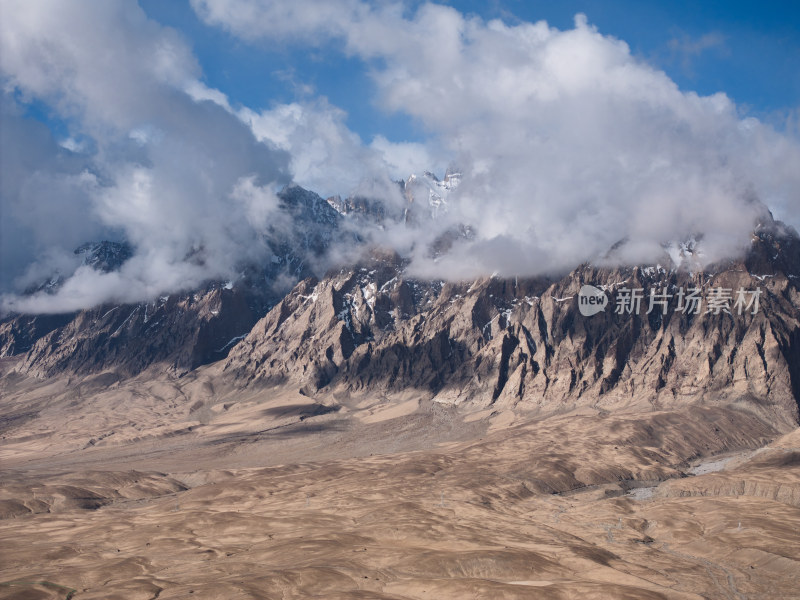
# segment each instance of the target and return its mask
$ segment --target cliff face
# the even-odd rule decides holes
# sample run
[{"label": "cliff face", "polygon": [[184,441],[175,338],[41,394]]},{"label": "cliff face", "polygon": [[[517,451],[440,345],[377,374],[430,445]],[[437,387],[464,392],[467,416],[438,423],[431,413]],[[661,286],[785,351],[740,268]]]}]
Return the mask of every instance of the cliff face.
[{"label": "cliff face", "polygon": [[[728,262],[702,274],[658,267],[611,269],[582,266],[561,279],[485,279],[463,284],[416,281],[405,276],[402,263],[394,257],[377,257],[360,268],[342,270],[320,281],[309,279],[301,283],[252,329],[226,360],[225,370],[235,375],[241,384],[290,382],[309,394],[326,391],[390,395],[411,388],[445,402],[527,406],[549,411],[566,409],[575,405],[663,407],[697,401],[742,401],[774,422],[795,423],[800,387],[800,296],[797,285],[800,256],[796,238],[777,231],[754,236],[751,252],[744,260]],[[578,292],[587,283],[606,290],[610,302],[604,312],[586,317],[578,309]],[[616,307],[626,289],[641,289],[643,298],[639,314],[617,313]],[[679,290],[699,289],[702,300],[699,314],[679,311]],[[723,310],[706,313],[719,288],[731,295]],[[665,311],[658,305],[648,314],[650,292],[670,294]],[[740,312],[736,302],[740,288],[745,292]],[[759,289],[758,305],[747,306]]]},{"label": "cliff face", "polygon": [[[154,364],[178,375],[224,357],[240,336],[246,334],[257,318],[245,294],[217,287],[187,295],[164,297],[154,302],[129,305],[107,306],[80,312],[65,323],[40,337],[24,355],[19,370],[35,377],[50,377],[64,372],[82,374],[95,373],[110,369],[124,376],[136,374]],[[18,318],[4,325],[8,327],[17,326]]]},{"label": "cliff face", "polygon": [[74,317],[72,313],[62,315],[23,315],[5,320],[0,323],[0,357],[20,355],[30,351],[35,342],[55,329],[66,325]]}]

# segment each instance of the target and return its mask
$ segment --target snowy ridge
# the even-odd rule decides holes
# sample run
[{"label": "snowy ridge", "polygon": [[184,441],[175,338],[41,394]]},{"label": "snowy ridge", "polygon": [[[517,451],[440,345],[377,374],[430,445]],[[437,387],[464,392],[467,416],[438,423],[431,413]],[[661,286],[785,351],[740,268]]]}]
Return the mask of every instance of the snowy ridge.
[{"label": "snowy ridge", "polygon": [[426,203],[430,210],[430,216],[435,219],[440,211],[446,212],[450,195],[458,188],[462,178],[461,172],[455,169],[449,168],[446,173],[444,179],[439,180],[437,176],[426,170],[421,177],[413,174],[404,182],[404,194],[409,203]]}]

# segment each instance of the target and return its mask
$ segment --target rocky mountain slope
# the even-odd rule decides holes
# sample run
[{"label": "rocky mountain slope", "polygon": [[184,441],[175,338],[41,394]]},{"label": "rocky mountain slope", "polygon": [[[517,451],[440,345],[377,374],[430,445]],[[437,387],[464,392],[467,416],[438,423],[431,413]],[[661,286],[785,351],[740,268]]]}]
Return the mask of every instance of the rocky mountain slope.
[{"label": "rocky mountain slope", "polygon": [[[197,293],[166,296],[152,302],[129,305],[104,306],[78,312],[69,321],[38,339],[24,355],[20,367],[22,372],[39,377],[48,377],[63,373],[95,373],[110,369],[124,376],[135,375],[155,363],[168,370],[180,374],[225,356],[238,335],[246,333],[257,317],[248,302],[251,298],[243,292],[214,285]],[[19,317],[0,326],[4,334],[17,328],[24,317]]]},{"label": "rocky mountain slope", "polygon": [[[293,283],[312,274],[309,262],[323,255],[343,218],[318,195],[296,186],[289,186],[279,193],[280,212],[264,235],[272,256],[263,264],[245,264],[235,281],[210,281],[203,288],[165,296],[150,302],[105,305],[65,315],[11,315],[0,321],[0,357],[23,355],[20,371],[39,377],[48,377],[62,372],[88,374],[110,369],[127,376],[134,375],[155,364],[174,373],[180,374],[225,357],[231,348],[283,295]],[[75,251],[84,265],[106,272],[119,269],[133,251],[126,243],[101,242],[83,245]],[[54,292],[62,281],[57,274],[29,293]]]},{"label": "rocky mountain slope", "polygon": [[[797,418],[800,391],[800,245],[796,235],[775,223],[754,235],[749,256],[697,273],[658,266],[606,269],[585,265],[558,279],[485,279],[461,284],[417,281],[406,276],[400,257],[376,254],[362,266],[339,271],[322,280],[306,279],[273,308],[231,352],[224,366],[242,385],[292,383],[308,394],[334,392],[391,394],[411,388],[442,402],[526,406],[550,411],[565,410],[579,403],[605,407],[647,403],[656,408],[694,401],[746,401],[772,422],[793,423]],[[606,311],[587,318],[579,312],[577,294],[585,283],[607,289],[611,299]],[[641,289],[643,298],[640,314],[617,314],[616,305],[625,289]],[[703,299],[699,314],[677,310],[678,290],[699,289]],[[650,291],[671,294],[670,305],[647,314]],[[716,289],[726,290],[731,297],[725,308],[705,314]],[[734,306],[739,288],[750,301],[755,290],[760,290],[758,309]]]}]

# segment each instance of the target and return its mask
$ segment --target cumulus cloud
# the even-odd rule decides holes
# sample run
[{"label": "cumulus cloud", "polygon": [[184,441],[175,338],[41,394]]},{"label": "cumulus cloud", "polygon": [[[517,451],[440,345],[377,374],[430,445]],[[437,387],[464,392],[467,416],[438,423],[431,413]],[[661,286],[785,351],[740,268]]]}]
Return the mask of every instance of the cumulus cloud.
[{"label": "cumulus cloud", "polygon": [[[8,289],[15,279],[23,276],[40,255],[50,254],[48,262],[55,256],[70,254],[77,245],[100,234],[103,229],[102,223],[91,215],[91,206],[87,193],[93,186],[92,177],[85,171],[87,164],[85,157],[61,147],[44,124],[25,118],[13,98],[4,95],[0,112],[0,146],[3,150],[0,162],[0,289]],[[22,286],[31,285],[31,280],[20,280]],[[61,268],[68,268],[72,261],[67,261]],[[48,272],[43,277],[53,275]]]},{"label": "cumulus cloud", "polygon": [[290,166],[295,182],[324,196],[346,193],[355,188],[367,172],[380,170],[373,153],[362,142],[359,136],[346,127],[346,112],[331,105],[323,98],[310,103],[299,103],[283,104],[258,112],[245,108],[239,112],[240,118],[250,126],[257,139],[270,143],[287,152],[290,157]]},{"label": "cumulus cloud", "polygon": [[7,86],[30,96],[48,101],[63,115],[80,119],[83,128],[93,131],[115,128],[118,132],[133,129],[159,111],[158,97],[164,98],[168,90],[188,86],[200,73],[200,68],[186,43],[175,31],[149,20],[137,4],[128,2],[93,0],[68,6],[55,0],[45,0],[33,3],[22,0],[12,0],[4,3],[3,19],[0,25],[0,64]]},{"label": "cumulus cloud", "polygon": [[[568,268],[581,261],[603,255],[616,241],[627,240],[620,257],[634,262],[657,259],[663,242],[702,232],[707,262],[738,253],[747,245],[754,221],[767,204],[780,216],[797,225],[800,152],[798,140],[751,118],[742,118],[733,102],[721,92],[707,97],[681,90],[665,73],[634,57],[624,42],[598,32],[583,15],[576,16],[574,28],[560,31],[543,22],[512,25],[465,16],[451,7],[425,3],[410,15],[401,4],[369,4],[352,0],[326,1],[324,14],[316,0],[293,1],[291,11],[283,3],[260,0],[192,0],[198,16],[248,40],[263,38],[318,44],[331,40],[367,63],[377,85],[383,108],[413,116],[464,171],[463,183],[439,228],[461,223],[476,225],[476,239],[434,263],[420,252],[415,264],[420,274],[468,277],[479,273],[532,274]],[[434,229],[414,234],[429,239],[441,232]]]},{"label": "cumulus cloud", "polygon": [[326,197],[339,194],[348,194],[357,190],[367,181],[391,179],[396,181],[404,179],[412,173],[433,169],[443,169],[447,166],[432,144],[409,142],[392,142],[382,135],[376,135],[368,145],[346,125],[347,115],[341,108],[331,105],[325,97],[311,101],[282,104],[259,111],[246,108],[235,111],[239,118],[250,126],[256,138],[287,152],[290,157],[290,168],[295,182]]},{"label": "cumulus cloud", "polygon": [[398,180],[404,179],[412,174],[421,173],[427,170],[442,173],[449,167],[442,151],[433,149],[431,144],[425,144],[417,142],[392,142],[382,135],[376,135],[369,146],[378,155],[383,166],[393,179]]},{"label": "cumulus cloud", "polygon": [[[202,83],[200,69],[186,42],[176,32],[149,20],[137,4],[119,0],[72,3],[45,0],[33,3],[23,1],[6,3],[0,27],[0,65],[4,82],[2,203],[4,272],[7,261],[16,276],[27,262],[27,273],[17,283],[27,285],[36,274],[58,269],[67,280],[57,294],[32,297],[4,296],[4,309],[51,312],[76,309],[105,301],[147,299],[161,293],[190,288],[210,278],[230,276],[242,261],[263,259],[267,249],[259,235],[276,203],[274,189],[290,181],[288,153],[256,139],[249,127],[223,105],[224,95]],[[83,241],[125,238],[136,252],[119,273],[99,273],[60,261],[57,265],[51,257],[67,255]],[[72,152],[63,146],[81,149],[68,141],[58,146],[43,126],[21,116],[21,106],[33,99],[47,104],[72,131],[90,140],[91,153]]]},{"label": "cumulus cloud", "polygon": [[284,40],[291,40],[301,36],[309,40],[323,36],[338,36],[345,35],[353,22],[359,19],[359,15],[368,16],[371,12],[370,7],[359,0],[303,0],[299,2],[261,2],[257,0],[247,0],[240,2],[220,2],[213,0],[190,0],[194,9],[201,18],[209,24],[223,27],[248,40],[254,40],[266,37]]}]

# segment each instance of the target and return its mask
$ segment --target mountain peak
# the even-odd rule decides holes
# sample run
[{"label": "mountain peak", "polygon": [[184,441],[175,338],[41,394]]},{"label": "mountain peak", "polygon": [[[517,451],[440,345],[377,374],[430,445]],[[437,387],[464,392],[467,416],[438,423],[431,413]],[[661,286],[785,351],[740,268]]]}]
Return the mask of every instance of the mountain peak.
[{"label": "mountain peak", "polygon": [[125,262],[133,256],[133,248],[126,242],[103,241],[85,243],[75,249],[74,254],[78,256],[82,257],[82,264],[103,272],[109,272],[118,270]]}]

